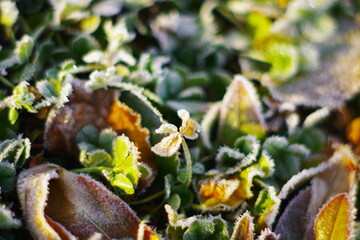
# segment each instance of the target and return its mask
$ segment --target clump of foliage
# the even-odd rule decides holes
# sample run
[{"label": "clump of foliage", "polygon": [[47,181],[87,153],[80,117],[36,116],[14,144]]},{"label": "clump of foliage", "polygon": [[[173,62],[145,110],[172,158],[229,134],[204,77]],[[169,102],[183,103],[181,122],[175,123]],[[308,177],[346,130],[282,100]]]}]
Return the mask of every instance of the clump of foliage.
[{"label": "clump of foliage", "polygon": [[359,198],[360,110],[359,104],[360,80],[360,3],[356,1],[326,0],[223,0],[185,0],[179,1],[131,0],[1,0],[0,8],[0,239],[216,239],[223,240],[308,239],[321,240],[360,239]]}]

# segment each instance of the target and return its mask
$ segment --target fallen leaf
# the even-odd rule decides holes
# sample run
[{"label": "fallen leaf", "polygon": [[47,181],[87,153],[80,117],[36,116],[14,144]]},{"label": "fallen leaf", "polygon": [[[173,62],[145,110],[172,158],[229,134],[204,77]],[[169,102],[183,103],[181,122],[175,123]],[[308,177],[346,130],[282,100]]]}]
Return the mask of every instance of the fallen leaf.
[{"label": "fallen leaf", "polygon": [[[54,164],[43,164],[21,172],[17,184],[17,189],[20,202],[23,210],[25,222],[32,235],[37,239],[87,239],[96,233],[101,234],[101,239],[107,239],[129,237],[136,239],[139,233],[140,221],[130,207],[123,201],[108,190],[100,183],[84,175],[79,175],[68,171]],[[144,239],[161,239],[145,225],[143,234]]]},{"label": "fallen leaf", "polygon": [[100,129],[108,128],[109,124],[107,121],[107,117],[110,112],[110,106],[117,100],[117,91],[110,89],[101,89],[91,92],[86,91],[84,87],[84,81],[76,80],[72,80],[72,86],[73,90],[69,98],[69,102],[64,105],[63,107],[54,109],[50,112],[46,122],[44,138],[44,145],[46,149],[53,153],[66,157],[70,156],[76,159],[78,158],[79,152],[76,142],[76,135],[85,125],[93,125]]}]

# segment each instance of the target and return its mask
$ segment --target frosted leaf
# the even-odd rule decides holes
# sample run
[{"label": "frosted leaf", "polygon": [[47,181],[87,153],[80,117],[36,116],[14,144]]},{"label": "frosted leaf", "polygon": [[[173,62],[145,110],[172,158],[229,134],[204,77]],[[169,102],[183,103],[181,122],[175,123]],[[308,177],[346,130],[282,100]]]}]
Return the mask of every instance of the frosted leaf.
[{"label": "frosted leaf", "polygon": [[236,75],[230,86],[229,86],[225,95],[222,101],[222,105],[220,111],[220,115],[219,132],[218,137],[220,142],[231,146],[238,137],[249,134],[254,135],[260,138],[264,136],[266,127],[264,118],[262,112],[261,105],[254,87],[248,79],[240,75]]},{"label": "frosted leaf", "polygon": [[[24,211],[25,221],[28,228],[35,238],[42,239],[64,239],[60,236],[68,237],[65,239],[86,239],[98,233],[107,238],[117,238],[130,237],[136,240],[140,221],[135,214],[125,202],[111,192],[100,183],[86,176],[73,173],[53,164],[43,164],[24,171],[20,174],[17,185],[19,199]],[[148,226],[144,226],[144,239],[160,239]]]},{"label": "frosted leaf", "polygon": [[151,148],[151,150],[155,153],[160,156],[166,157],[174,155],[180,148],[180,146],[182,142],[182,138],[180,133],[173,133],[168,136],[162,139],[161,141]]},{"label": "frosted leaf", "polygon": [[254,238],[254,227],[253,218],[248,211],[247,211],[238,218],[235,224],[234,230],[233,232],[230,240],[240,240],[238,239],[245,240],[253,240]]},{"label": "frosted leaf", "polygon": [[178,115],[181,119],[182,120],[182,124],[179,130],[180,132],[185,138],[193,140],[197,138],[198,137],[198,133],[196,133],[200,131],[200,125],[196,122],[190,118],[190,114],[186,110],[182,109],[177,111]]},{"label": "frosted leaf", "polygon": [[177,127],[175,125],[167,123],[165,123],[161,125],[160,128],[156,129],[155,132],[159,134],[173,133],[177,133],[178,131]]}]

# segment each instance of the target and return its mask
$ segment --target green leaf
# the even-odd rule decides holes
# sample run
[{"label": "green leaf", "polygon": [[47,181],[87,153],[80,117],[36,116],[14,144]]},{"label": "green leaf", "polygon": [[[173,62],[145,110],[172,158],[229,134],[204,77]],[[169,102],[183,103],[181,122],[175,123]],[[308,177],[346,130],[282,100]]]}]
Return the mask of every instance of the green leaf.
[{"label": "green leaf", "polygon": [[208,239],[212,236],[215,231],[215,227],[213,223],[211,222],[199,221],[195,221],[186,231],[184,234],[183,239],[186,240]]},{"label": "green leaf", "polygon": [[2,142],[0,142],[0,162],[5,161],[7,161],[13,163],[18,167],[24,166],[23,165],[25,161],[25,160],[29,158],[31,145],[30,141],[28,138],[22,139],[21,136],[18,136],[17,139],[9,139]]},{"label": "green leaf", "polygon": [[76,141],[78,144],[81,143],[85,142],[86,143],[90,143],[95,145],[97,142],[99,134],[98,130],[95,126],[91,125],[87,125],[89,126],[85,126],[81,131],[80,130],[76,137]]},{"label": "green leaf", "polygon": [[319,153],[323,151],[325,149],[326,145],[326,138],[323,132],[322,133],[319,129],[309,128],[305,128],[303,129],[299,129],[293,132],[289,138],[289,142],[293,144],[298,143],[302,144],[308,148],[313,153]]},{"label": "green leaf", "polygon": [[159,97],[163,100],[172,99],[180,92],[183,87],[183,80],[180,75],[176,72],[168,70],[162,73],[162,75],[157,83],[156,88],[156,92]]},{"label": "green leaf", "polygon": [[226,224],[225,224],[224,220],[223,220],[219,218],[212,218],[214,219],[209,218],[211,219],[198,220],[193,222],[190,227],[186,230],[183,236],[183,239],[187,240],[208,239],[210,238],[216,240],[228,240],[229,238]]},{"label": "green leaf", "polygon": [[172,193],[177,194],[180,196],[181,201],[180,208],[183,208],[189,205],[190,205],[193,200],[193,195],[192,191],[184,187],[180,187],[182,188],[174,188],[172,191]]},{"label": "green leaf", "polygon": [[0,23],[5,26],[8,27],[12,27],[15,22],[16,22],[18,17],[18,13],[19,13],[17,8],[15,2],[9,1],[10,0],[5,0],[1,2],[0,3]]},{"label": "green leaf", "polygon": [[11,124],[14,124],[18,118],[19,114],[17,110],[14,108],[10,108],[9,113],[9,120]]},{"label": "green leaf", "polygon": [[175,211],[179,209],[181,203],[181,199],[179,195],[175,193],[173,194],[171,194],[168,200],[168,203]]},{"label": "green leaf", "polygon": [[13,189],[15,185],[16,181],[16,172],[14,164],[10,164],[9,162],[0,162],[0,188],[2,192],[7,192]]},{"label": "green leaf", "polygon": [[112,167],[112,159],[111,155],[106,152],[102,150],[98,150],[93,152],[92,152],[89,157],[87,162],[81,162],[83,163],[85,167],[94,167],[98,166],[107,167]]},{"label": "green leaf", "polygon": [[279,183],[284,184],[288,180],[294,175],[301,171],[301,167],[302,161],[311,153],[305,146],[298,144],[292,144],[291,146],[285,138],[279,137],[274,136],[267,139],[266,140],[263,145],[263,149],[274,159],[275,164],[275,168],[274,177]]},{"label": "green leaf", "polygon": [[264,117],[262,113],[261,105],[254,87],[249,80],[242,76],[238,75],[234,79],[232,83],[229,87],[222,101],[222,105],[220,111],[220,116],[218,140],[221,144],[225,144],[229,146],[232,146],[237,138],[244,135],[254,135],[259,139],[264,138],[266,131],[266,127]]},{"label": "green leaf", "polygon": [[139,162],[138,166],[140,174],[140,176],[142,179],[146,179],[154,175],[153,174],[153,173],[150,167],[145,164],[141,162]]},{"label": "green leaf", "polygon": [[23,81],[14,88],[11,96],[7,97],[4,101],[6,101],[9,107],[12,107],[18,109],[25,108],[28,112],[32,112],[32,113],[36,112],[36,111],[33,106],[32,106],[35,100],[35,98],[34,94],[29,91],[28,87],[27,87],[30,83]]},{"label": "green leaf", "polygon": [[167,197],[168,199],[171,193],[171,190],[175,183],[174,177],[170,174],[169,174],[164,177],[164,186],[166,199]]},{"label": "green leaf", "polygon": [[[5,205],[0,205],[0,230],[7,229],[18,228],[22,225],[20,220],[14,218],[14,213],[9,210]],[[1,235],[0,237],[1,239]]]},{"label": "green leaf", "polygon": [[26,35],[24,35],[21,39],[21,40],[16,43],[16,47],[15,51],[17,55],[22,62],[27,62],[29,59],[32,53],[34,43],[32,38],[30,36]]},{"label": "green leaf", "polygon": [[22,66],[13,73],[11,75],[12,82],[16,83],[20,83],[22,81],[27,81],[31,79],[34,75],[35,71],[35,69],[32,64],[26,64]]},{"label": "green leaf", "polygon": [[117,133],[114,131],[110,129],[105,129],[103,130],[102,130],[99,136],[98,143],[100,148],[105,149],[108,153],[112,153],[112,146],[113,142],[116,138],[117,137]]},{"label": "green leaf", "polygon": [[280,205],[280,200],[276,195],[275,189],[272,187],[267,188],[269,189],[265,189],[261,190],[255,203],[254,210],[255,214],[260,215],[257,219],[257,223],[260,228],[268,226],[271,226],[273,222],[275,219],[278,209]]},{"label": "green leaf", "polygon": [[127,194],[134,194],[134,186],[131,180],[123,174],[122,173],[118,173],[110,172],[112,173],[107,173],[106,175],[110,182],[112,186],[120,188],[123,191]]},{"label": "green leaf", "polygon": [[138,182],[140,173],[138,167],[138,162],[137,162],[140,157],[137,148],[134,143],[129,140],[129,138],[124,135],[121,135],[114,140],[113,145],[113,166],[115,171],[120,171],[128,177],[135,186]]}]

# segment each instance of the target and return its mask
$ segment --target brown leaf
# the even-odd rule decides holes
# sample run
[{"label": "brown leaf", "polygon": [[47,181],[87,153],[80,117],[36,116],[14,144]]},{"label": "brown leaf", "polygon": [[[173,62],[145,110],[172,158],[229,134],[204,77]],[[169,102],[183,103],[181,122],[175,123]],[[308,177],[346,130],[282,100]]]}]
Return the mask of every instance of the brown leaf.
[{"label": "brown leaf", "polygon": [[107,117],[110,112],[110,107],[117,99],[117,91],[110,89],[101,89],[91,92],[86,91],[84,87],[84,82],[79,80],[73,80],[72,83],[73,90],[68,103],[64,106],[60,108],[51,110],[46,123],[44,145],[46,149],[53,153],[66,157],[70,156],[76,159],[78,158],[79,152],[75,138],[77,133],[86,125],[93,125],[100,129],[108,128],[109,124],[107,121]]},{"label": "brown leaf", "polygon": [[254,238],[254,230],[253,217],[247,212],[245,212],[237,221],[235,225],[234,230],[231,237],[231,240],[253,240]]},{"label": "brown leaf", "polygon": [[[97,233],[101,234],[102,239],[107,239],[129,237],[136,239],[139,234],[143,234],[145,239],[160,239],[156,234],[152,232],[148,226],[140,227],[141,223],[135,214],[127,204],[108,190],[98,182],[86,176],[73,173],[53,164],[44,164],[24,171],[20,174],[17,185],[19,199],[23,209],[25,221],[30,231],[36,239],[87,239]],[[138,232],[143,229],[143,233]]]}]

